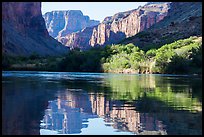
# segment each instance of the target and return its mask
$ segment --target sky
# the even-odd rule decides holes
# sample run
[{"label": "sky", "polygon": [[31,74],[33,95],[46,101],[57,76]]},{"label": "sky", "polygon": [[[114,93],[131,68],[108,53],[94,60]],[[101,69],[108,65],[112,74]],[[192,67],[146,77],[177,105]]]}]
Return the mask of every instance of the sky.
[{"label": "sky", "polygon": [[[88,126],[87,128],[83,128],[81,129],[81,133],[72,134],[74,133],[70,134],[73,135],[135,135],[131,132],[121,132],[123,131],[117,132],[118,130],[113,128],[112,126],[106,126],[106,124],[112,124],[114,123],[109,123],[105,122],[103,118],[89,118],[88,121]],[[56,135],[58,134],[57,131],[53,130],[44,129],[40,129],[40,135]],[[66,134],[61,134],[64,135],[68,135]]]},{"label": "sky", "polygon": [[142,6],[146,4],[148,2],[42,2],[42,14],[44,14],[47,12],[48,12],[56,10],[81,10],[84,15],[87,15],[91,18],[89,19],[99,20],[101,23],[105,17],[109,16],[113,16],[115,13],[122,12],[134,9],[141,5]]}]

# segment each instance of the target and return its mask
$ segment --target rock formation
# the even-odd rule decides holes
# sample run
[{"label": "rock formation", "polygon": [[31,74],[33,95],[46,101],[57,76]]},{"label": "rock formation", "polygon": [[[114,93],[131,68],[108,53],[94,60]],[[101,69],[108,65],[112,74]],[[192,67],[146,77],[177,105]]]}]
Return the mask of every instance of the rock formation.
[{"label": "rock formation", "polygon": [[187,38],[191,36],[202,36],[202,3],[200,2],[174,2],[170,3],[170,8],[169,10],[166,17],[161,21],[150,28],[145,30],[144,31],[139,33],[132,37],[125,39],[120,42],[121,43],[125,44],[132,43],[136,45],[145,50],[147,50],[151,48],[158,48],[165,44],[171,43],[177,40]]},{"label": "rock formation", "polygon": [[46,27],[49,33],[52,37],[57,38],[55,39],[61,38],[68,34],[79,31],[85,28],[85,27],[89,27],[98,25],[100,23],[99,21],[91,20],[90,20],[89,16],[84,16],[82,12],[79,10],[69,10],[65,11],[56,11],[48,12],[43,15],[44,18],[46,23]]},{"label": "rock formation", "polygon": [[[139,32],[140,32],[150,27],[154,24],[162,20],[167,14],[167,12],[169,8],[169,2],[165,2],[161,3],[157,3],[159,4],[154,3],[146,5],[137,9],[132,10],[118,13],[113,16],[107,17],[97,26],[86,28],[82,31],[71,34],[66,35],[63,39],[57,39],[65,45],[69,47],[79,47],[82,49],[86,49],[92,47],[99,46],[103,46],[109,44],[116,43],[127,37],[133,36]],[[91,28],[92,30],[92,34],[90,34]],[[89,32],[86,36],[85,32]]]},{"label": "rock formation", "polygon": [[58,38],[59,41],[65,45],[67,45],[67,46],[71,48],[69,49],[80,48],[82,50],[86,50],[90,48],[91,47],[86,45],[89,45],[89,41],[91,38],[93,29],[92,27],[88,27],[78,32],[73,33],[69,34],[64,37],[62,37]]},{"label": "rock formation", "polygon": [[69,49],[51,37],[48,33],[45,26],[45,22],[42,16],[41,11],[41,3],[39,2],[3,2],[2,5],[2,53],[5,55],[15,55],[28,56],[35,53],[43,56],[48,55],[57,55],[66,53]]}]

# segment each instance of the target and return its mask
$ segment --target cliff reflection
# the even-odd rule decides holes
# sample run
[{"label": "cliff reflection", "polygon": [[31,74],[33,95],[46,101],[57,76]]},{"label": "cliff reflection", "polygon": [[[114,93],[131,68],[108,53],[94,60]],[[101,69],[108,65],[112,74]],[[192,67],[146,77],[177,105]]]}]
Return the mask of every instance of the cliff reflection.
[{"label": "cliff reflection", "polygon": [[[202,125],[199,119],[202,118],[202,100],[198,96],[202,90],[199,88],[201,87],[200,82],[192,82],[192,79],[185,78],[161,77],[152,75],[134,76],[128,76],[112,75],[105,79],[102,85],[92,84],[89,91],[90,82],[84,81],[77,86],[77,81],[71,86],[68,84],[73,89],[66,89],[66,91],[59,91],[57,100],[50,101],[41,124],[41,129],[46,129],[58,131],[58,134],[69,134],[82,133],[82,128],[88,128],[89,124],[89,119],[100,117],[104,119],[106,126],[110,126],[119,131],[133,132],[135,134],[202,134]],[[97,91],[97,86],[109,87],[109,91]],[[198,84],[196,86],[192,84]],[[104,88],[98,88],[99,90]],[[83,83],[83,86],[80,85]]]},{"label": "cliff reflection", "polygon": [[51,101],[49,102],[48,109],[46,109],[44,117],[41,124],[41,128],[46,129],[58,131],[59,134],[66,134],[81,133],[81,129],[87,127],[86,121],[87,122],[88,118],[93,118],[98,116],[91,114],[91,105],[87,95],[81,94],[73,94],[73,93],[69,91],[65,93],[67,94],[59,95],[57,100]]},{"label": "cliff reflection", "polygon": [[41,129],[47,129],[51,130],[58,131],[58,134],[67,134],[82,133],[81,128],[87,128],[89,123],[88,122],[89,119],[94,118],[102,117],[106,123],[107,126],[111,126],[115,129],[122,131],[135,132],[133,133],[137,134],[143,131],[143,129],[151,131],[157,131],[162,134],[166,134],[162,124],[163,123],[145,113],[140,113],[135,111],[135,107],[129,104],[125,104],[125,103],[121,101],[117,101],[107,100],[106,96],[99,94],[89,94],[85,91],[78,92],[70,91],[68,89],[65,94],[60,94],[57,100],[51,101],[49,103],[48,108],[45,112],[45,116],[44,117],[41,124]]},{"label": "cliff reflection", "polygon": [[2,79],[2,134],[5,135],[38,135],[40,134],[39,130],[40,130],[39,124],[40,126],[40,120],[41,120],[43,116],[43,112],[46,108],[48,104],[47,102],[55,97],[53,95],[52,93],[58,90],[60,90],[60,88],[53,84],[46,82],[40,82],[37,80],[33,78],[12,78],[14,77],[8,78],[7,77]]}]

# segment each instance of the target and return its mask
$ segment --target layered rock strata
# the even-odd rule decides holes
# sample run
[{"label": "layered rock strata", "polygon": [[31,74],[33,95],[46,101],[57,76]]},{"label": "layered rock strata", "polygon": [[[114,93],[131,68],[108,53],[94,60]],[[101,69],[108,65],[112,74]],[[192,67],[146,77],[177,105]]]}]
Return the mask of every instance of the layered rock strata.
[{"label": "layered rock strata", "polygon": [[127,38],[120,42],[121,44],[125,44],[132,43],[144,49],[154,48],[158,48],[165,44],[171,43],[177,40],[182,39],[188,38],[191,36],[202,36],[202,3],[200,2],[173,2],[169,4],[171,8],[170,8],[166,17],[161,21],[150,28],[145,30],[145,31],[139,33],[132,37]]},{"label": "layered rock strata", "polygon": [[90,27],[98,25],[101,22],[94,20],[90,20],[90,17],[88,16],[83,15],[83,13],[79,10],[69,10],[65,11],[56,11],[48,12],[43,15],[44,18],[46,23],[46,27],[48,31],[51,36],[57,39],[63,37],[68,34],[79,31],[87,27]]},{"label": "layered rock strata", "polygon": [[[160,22],[167,14],[167,13],[169,9],[169,2],[165,2],[161,3],[156,3],[148,4],[144,6],[137,9],[132,10],[118,13],[113,16],[107,17],[103,20],[103,22],[96,26],[88,28],[85,28],[84,30],[71,34],[66,35],[64,38],[59,38],[58,40],[65,45],[72,48],[77,47],[81,48],[82,49],[87,49],[91,47],[99,46],[103,46],[109,44],[117,43],[118,42],[122,39],[130,37],[144,30],[149,28],[156,23]],[[85,33],[88,32],[87,34]]]}]

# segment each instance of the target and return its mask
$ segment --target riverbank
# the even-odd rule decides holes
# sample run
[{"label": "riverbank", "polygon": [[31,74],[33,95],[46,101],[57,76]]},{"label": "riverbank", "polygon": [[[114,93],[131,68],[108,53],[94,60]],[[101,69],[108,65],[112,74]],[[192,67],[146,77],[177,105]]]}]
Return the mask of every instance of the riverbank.
[{"label": "riverbank", "polygon": [[[137,73],[133,71],[132,71],[128,73],[123,73],[119,71],[117,72],[67,72],[70,73],[102,73],[115,74],[128,75],[128,74],[132,75],[136,74],[135,75],[139,74],[140,75],[157,75],[172,76],[176,76],[180,77],[178,76],[185,77],[183,76],[188,77],[195,77],[202,78],[202,74],[176,74],[162,73],[164,74],[160,73]],[[60,72],[64,73],[68,71],[53,71],[34,69],[26,68],[28,69],[12,69],[2,70],[2,72],[19,72],[17,71],[21,72],[25,71],[26,72],[30,72],[28,71],[34,72],[38,71],[39,72],[56,72],[60,73]],[[123,71],[126,72],[128,71]]]},{"label": "riverbank", "polygon": [[197,37],[192,37],[185,39],[176,41],[170,44],[163,45],[160,49],[149,49],[148,51],[144,51],[138,47],[132,44],[122,45],[119,44],[115,45],[108,45],[104,47],[98,47],[92,48],[87,51],[80,51],[79,49],[75,49],[69,52],[63,56],[52,56],[42,57],[35,54],[27,57],[18,56],[14,57],[2,55],[2,66],[3,70],[24,70],[47,71],[74,72],[102,72],[113,73],[136,74],[153,74],[157,73],[162,74],[195,74],[202,75],[202,43],[201,38]]}]

